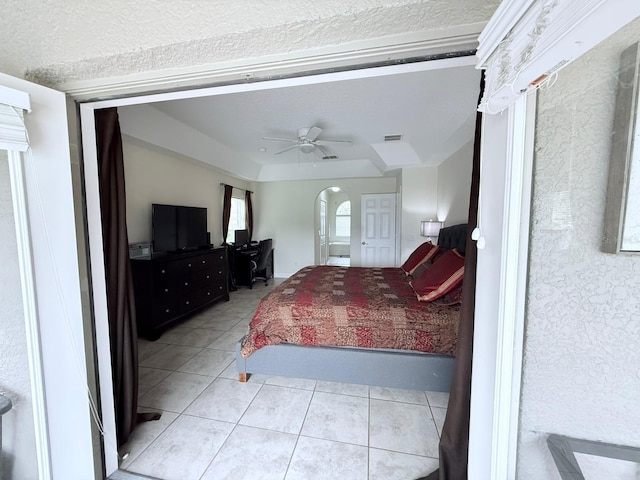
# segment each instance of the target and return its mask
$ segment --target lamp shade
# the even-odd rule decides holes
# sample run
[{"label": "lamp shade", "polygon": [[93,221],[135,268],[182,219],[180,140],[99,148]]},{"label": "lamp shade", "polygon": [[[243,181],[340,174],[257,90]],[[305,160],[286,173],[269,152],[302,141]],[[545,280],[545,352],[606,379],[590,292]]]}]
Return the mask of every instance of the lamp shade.
[{"label": "lamp shade", "polygon": [[421,227],[420,232],[421,236],[430,237],[437,237],[441,228],[442,228],[443,222],[428,220],[430,221],[421,221]]}]

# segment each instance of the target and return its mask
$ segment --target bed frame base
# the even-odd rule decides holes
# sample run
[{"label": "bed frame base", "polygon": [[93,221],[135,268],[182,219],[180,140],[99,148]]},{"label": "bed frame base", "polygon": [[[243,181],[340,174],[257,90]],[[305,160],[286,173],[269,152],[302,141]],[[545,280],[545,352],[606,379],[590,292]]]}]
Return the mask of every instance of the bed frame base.
[{"label": "bed frame base", "polygon": [[406,351],[382,350],[372,350],[343,347],[313,347],[285,344],[266,346],[252,353],[249,357],[243,358],[240,352],[242,339],[236,344],[236,362],[240,382],[246,382],[249,374],[262,374],[347,383],[365,384],[375,386],[431,391],[449,392],[455,362],[455,358],[449,356]]}]

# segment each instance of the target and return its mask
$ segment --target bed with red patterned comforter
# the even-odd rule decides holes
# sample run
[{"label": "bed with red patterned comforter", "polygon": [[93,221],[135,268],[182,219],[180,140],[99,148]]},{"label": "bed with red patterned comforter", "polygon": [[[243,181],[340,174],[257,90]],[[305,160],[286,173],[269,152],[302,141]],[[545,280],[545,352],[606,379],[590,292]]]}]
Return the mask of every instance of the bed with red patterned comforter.
[{"label": "bed with red patterned comforter", "polygon": [[261,300],[242,345],[241,354],[245,358],[261,347],[285,343],[314,346],[345,346],[407,350],[448,355],[454,355],[457,338],[460,306],[459,302],[449,305],[418,301],[409,283],[410,278],[399,268],[376,268],[321,266],[310,266],[302,269],[275,288],[271,293]]}]

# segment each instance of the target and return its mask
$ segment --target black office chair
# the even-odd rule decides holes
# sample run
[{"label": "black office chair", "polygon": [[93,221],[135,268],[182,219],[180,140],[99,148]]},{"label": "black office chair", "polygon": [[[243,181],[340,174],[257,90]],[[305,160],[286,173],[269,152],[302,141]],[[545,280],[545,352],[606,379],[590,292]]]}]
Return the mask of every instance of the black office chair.
[{"label": "black office chair", "polygon": [[272,266],[270,265],[270,261],[273,248],[272,247],[272,239],[260,240],[258,247],[258,253],[256,257],[251,260],[251,278],[250,287],[251,289],[254,282],[259,279],[264,281],[266,286],[268,286],[268,281],[272,275]]}]

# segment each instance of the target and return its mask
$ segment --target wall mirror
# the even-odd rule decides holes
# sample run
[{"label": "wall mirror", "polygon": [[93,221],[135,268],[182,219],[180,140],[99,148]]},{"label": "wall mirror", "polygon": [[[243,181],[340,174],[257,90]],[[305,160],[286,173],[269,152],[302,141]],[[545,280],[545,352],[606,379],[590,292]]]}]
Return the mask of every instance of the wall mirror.
[{"label": "wall mirror", "polygon": [[616,98],[607,194],[602,251],[609,253],[640,253],[640,122],[638,118],[640,111],[638,107],[640,82],[640,71],[639,44],[637,43],[622,51]]}]

